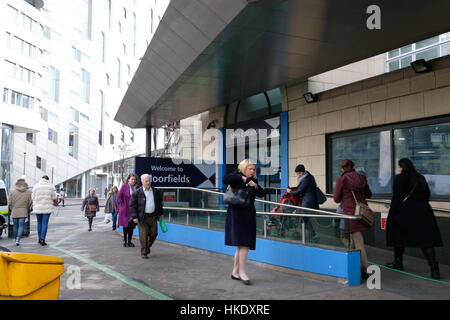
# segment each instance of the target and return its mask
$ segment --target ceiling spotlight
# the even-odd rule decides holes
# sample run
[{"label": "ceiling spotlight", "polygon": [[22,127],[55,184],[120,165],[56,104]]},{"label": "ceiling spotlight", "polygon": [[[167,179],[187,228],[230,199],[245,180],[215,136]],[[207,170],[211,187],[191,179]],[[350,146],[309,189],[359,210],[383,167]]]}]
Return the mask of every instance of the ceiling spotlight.
[{"label": "ceiling spotlight", "polygon": [[317,101],[317,97],[310,92],[308,92],[303,95],[306,102],[308,103],[312,103]]},{"label": "ceiling spotlight", "polygon": [[417,60],[411,63],[411,67],[413,68],[416,73],[424,73],[430,71],[430,66],[426,61],[425,59],[419,59],[421,60]]}]

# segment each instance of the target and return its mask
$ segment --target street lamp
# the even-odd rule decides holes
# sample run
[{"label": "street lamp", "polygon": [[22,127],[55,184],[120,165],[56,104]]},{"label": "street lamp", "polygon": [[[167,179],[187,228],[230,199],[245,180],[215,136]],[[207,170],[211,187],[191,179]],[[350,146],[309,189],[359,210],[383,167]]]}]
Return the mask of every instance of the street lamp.
[{"label": "street lamp", "polygon": [[114,154],[115,148],[113,145],[112,149],[113,149],[112,164],[112,187],[114,186]]},{"label": "street lamp", "polygon": [[24,177],[25,176],[25,172],[26,158],[26,152],[24,152],[24,160],[23,173]]}]

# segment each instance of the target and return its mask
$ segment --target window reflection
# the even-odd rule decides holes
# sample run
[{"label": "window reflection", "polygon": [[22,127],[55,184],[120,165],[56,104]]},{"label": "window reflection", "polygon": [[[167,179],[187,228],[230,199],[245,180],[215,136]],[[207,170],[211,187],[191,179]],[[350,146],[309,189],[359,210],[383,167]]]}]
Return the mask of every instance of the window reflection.
[{"label": "window reflection", "polygon": [[450,195],[450,123],[443,123],[425,126],[394,130],[396,157],[396,163],[400,159],[406,157],[412,160],[419,172],[423,174],[427,180],[432,194],[441,196]]},{"label": "window reflection", "polygon": [[432,197],[450,197],[450,121],[432,124],[414,125],[404,128],[397,128],[393,126],[389,129],[384,128],[377,132],[362,133],[356,132],[352,135],[337,135],[329,137],[331,172],[328,183],[330,193],[334,187],[336,181],[341,174],[340,166],[342,160],[347,159],[354,161],[357,170],[366,175],[373,194],[384,195],[392,193],[392,179],[396,173],[396,168],[399,158],[410,158],[420,173],[424,175],[430,187]]},{"label": "window reflection", "polygon": [[356,170],[367,177],[368,182],[373,193],[383,194],[390,193],[392,189],[391,175],[391,158],[390,154],[391,144],[390,131],[381,131],[383,132],[370,133],[351,136],[334,138],[331,140],[332,146],[332,170],[333,190],[336,180],[341,176],[341,164],[343,160],[349,159],[355,162]]}]

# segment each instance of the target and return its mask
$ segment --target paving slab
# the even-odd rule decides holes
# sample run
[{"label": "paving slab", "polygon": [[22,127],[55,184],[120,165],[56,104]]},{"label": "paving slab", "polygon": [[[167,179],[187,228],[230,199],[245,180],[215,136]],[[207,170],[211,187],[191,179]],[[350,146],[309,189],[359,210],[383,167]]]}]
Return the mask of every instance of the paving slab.
[{"label": "paving slab", "polygon": [[[42,247],[37,242],[35,216],[31,222],[31,236],[23,239],[21,247],[16,247],[13,240],[4,238],[0,241],[0,245],[8,248],[13,251],[59,256],[65,259],[66,272],[62,277],[60,299],[65,300],[163,300],[167,299],[184,300],[394,300],[417,299],[450,299],[450,266],[441,266],[442,282],[436,282],[381,268],[381,290],[367,288],[366,284],[350,287],[340,279],[249,261],[248,272],[254,285],[246,286],[241,282],[229,278],[234,258],[225,255],[159,241],[155,242],[148,260],[140,258],[139,238],[134,238],[135,248],[123,247],[121,234],[117,231],[113,231],[110,224],[103,224],[104,213],[99,213],[94,222],[93,231],[89,233],[87,221],[80,209],[80,204],[70,202],[63,208],[59,208],[57,213],[51,216],[47,240],[48,246]],[[405,265],[409,272],[426,277],[429,269],[424,260],[405,256]],[[392,252],[368,247],[369,260],[380,264],[390,260]],[[77,289],[73,286],[74,275],[73,270],[80,270],[81,289]]]}]

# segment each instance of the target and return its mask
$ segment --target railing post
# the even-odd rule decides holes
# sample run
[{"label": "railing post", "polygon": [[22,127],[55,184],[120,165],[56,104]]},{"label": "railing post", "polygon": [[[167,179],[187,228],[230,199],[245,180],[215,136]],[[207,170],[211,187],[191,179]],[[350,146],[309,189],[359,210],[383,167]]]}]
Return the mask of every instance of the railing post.
[{"label": "railing post", "polygon": [[169,219],[168,221],[170,224],[171,220],[171,211],[169,211]]},{"label": "railing post", "polygon": [[305,225],[303,217],[301,220],[302,220],[301,226],[302,230],[302,242],[303,244],[307,243],[305,241]]},{"label": "railing post", "polygon": [[186,219],[186,224],[189,225],[189,212],[187,212]]},{"label": "railing post", "polygon": [[208,229],[210,229],[211,220],[210,217],[211,219],[210,214],[208,211]]},{"label": "railing post", "polygon": [[264,224],[264,238],[267,238],[267,226],[266,219],[263,220]]}]

